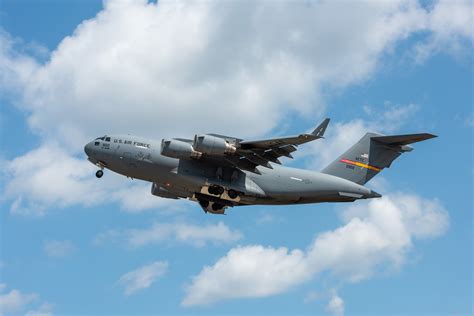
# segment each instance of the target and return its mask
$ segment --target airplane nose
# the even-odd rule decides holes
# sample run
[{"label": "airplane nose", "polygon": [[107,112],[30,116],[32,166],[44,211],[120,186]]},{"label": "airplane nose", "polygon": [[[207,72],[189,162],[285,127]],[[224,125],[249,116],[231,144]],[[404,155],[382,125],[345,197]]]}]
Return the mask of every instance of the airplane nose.
[{"label": "airplane nose", "polygon": [[91,143],[89,143],[85,145],[84,150],[87,156],[90,156],[92,152],[91,145]]}]

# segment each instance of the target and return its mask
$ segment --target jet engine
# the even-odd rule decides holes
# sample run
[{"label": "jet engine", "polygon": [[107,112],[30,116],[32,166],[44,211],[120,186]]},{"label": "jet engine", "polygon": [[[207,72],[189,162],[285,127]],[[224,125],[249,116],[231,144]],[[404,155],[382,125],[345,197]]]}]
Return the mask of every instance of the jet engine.
[{"label": "jet engine", "polygon": [[201,157],[202,153],[195,150],[194,149],[191,143],[190,143],[175,139],[163,139],[161,146],[161,154],[168,157],[181,159],[180,158],[188,159],[193,158],[198,159]]},{"label": "jet engine", "polygon": [[236,152],[236,148],[235,145],[230,143],[226,140],[222,138],[210,135],[204,134],[206,135],[195,135],[194,139],[193,148],[197,151],[209,155],[213,155],[222,156],[226,154],[232,154]]}]

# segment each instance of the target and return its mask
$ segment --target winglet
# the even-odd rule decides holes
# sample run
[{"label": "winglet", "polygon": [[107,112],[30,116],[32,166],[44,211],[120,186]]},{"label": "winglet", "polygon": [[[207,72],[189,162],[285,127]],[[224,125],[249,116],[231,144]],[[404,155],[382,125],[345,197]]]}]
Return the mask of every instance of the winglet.
[{"label": "winglet", "polygon": [[311,133],[315,136],[319,138],[322,138],[329,123],[330,119],[328,118],[326,118],[319,126],[315,128],[315,130]]}]

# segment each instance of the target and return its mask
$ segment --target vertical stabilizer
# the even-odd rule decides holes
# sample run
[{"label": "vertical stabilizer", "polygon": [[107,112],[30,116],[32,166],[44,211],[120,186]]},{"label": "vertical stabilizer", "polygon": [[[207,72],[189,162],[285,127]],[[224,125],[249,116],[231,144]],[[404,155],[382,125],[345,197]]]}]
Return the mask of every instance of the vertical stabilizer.
[{"label": "vertical stabilizer", "polygon": [[429,139],[437,136],[427,133],[402,135],[384,136],[373,133],[367,133],[355,144],[338,158],[325,168],[321,172],[346,179],[362,185],[366,183],[382,170],[389,167],[394,160],[403,153],[414,150],[409,144]]}]

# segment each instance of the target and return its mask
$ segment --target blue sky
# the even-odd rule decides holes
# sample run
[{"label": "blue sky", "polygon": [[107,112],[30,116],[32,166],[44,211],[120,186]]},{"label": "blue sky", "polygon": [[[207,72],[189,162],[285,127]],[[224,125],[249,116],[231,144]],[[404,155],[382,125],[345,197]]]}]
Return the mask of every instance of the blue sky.
[{"label": "blue sky", "polygon": [[[386,3],[362,2],[247,3],[112,1],[22,1],[2,1],[0,5],[0,72],[2,193],[1,218],[0,307],[4,315],[137,314],[195,314],[472,315],[473,106],[472,5],[471,1],[397,2]],[[379,201],[339,204],[234,207],[226,216],[205,215],[196,203],[169,201],[149,195],[149,184],[129,180],[108,172],[99,180],[94,177],[95,167],[86,161],[82,146],[92,138],[108,133],[129,133],[157,139],[170,136],[190,137],[199,132],[212,132],[248,138],[296,133],[314,128],[324,117],[332,117],[326,139],[301,147],[289,165],[319,171],[368,131],[392,133],[432,132],[440,137],[414,146],[416,150],[401,157],[367,185],[384,195]]]}]

